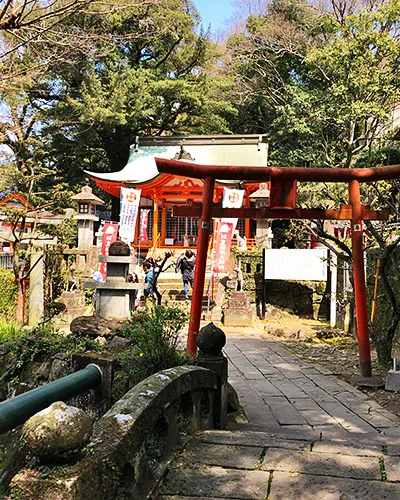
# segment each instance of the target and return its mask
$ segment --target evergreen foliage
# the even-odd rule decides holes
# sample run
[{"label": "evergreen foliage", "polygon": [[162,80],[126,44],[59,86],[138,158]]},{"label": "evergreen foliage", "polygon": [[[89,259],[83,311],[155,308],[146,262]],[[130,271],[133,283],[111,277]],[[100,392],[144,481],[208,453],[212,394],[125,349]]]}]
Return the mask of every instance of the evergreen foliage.
[{"label": "evergreen foliage", "polygon": [[8,269],[0,268],[0,318],[9,320],[11,318],[15,315],[16,297],[16,293],[17,289],[14,280],[14,275],[12,270]]}]

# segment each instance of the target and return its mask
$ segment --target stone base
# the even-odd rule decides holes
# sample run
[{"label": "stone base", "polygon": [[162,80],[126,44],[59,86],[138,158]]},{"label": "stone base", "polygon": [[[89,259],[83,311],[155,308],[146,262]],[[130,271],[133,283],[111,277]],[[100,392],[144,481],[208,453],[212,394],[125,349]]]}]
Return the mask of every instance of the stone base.
[{"label": "stone base", "polygon": [[252,326],[254,319],[254,311],[250,309],[225,309],[224,314],[224,326],[239,326],[248,327]]},{"label": "stone base", "polygon": [[254,312],[251,306],[249,299],[244,291],[237,291],[232,293],[232,297],[228,301],[228,308],[225,309],[224,314],[224,326],[252,326],[254,319]]},{"label": "stone base", "polygon": [[400,391],[400,371],[389,370],[389,371],[386,378],[385,390],[390,391]]},{"label": "stone base", "polygon": [[73,316],[74,317],[83,316],[86,310],[85,294],[80,291],[65,291],[61,294],[60,301],[66,305],[66,309],[63,315]]},{"label": "stone base", "polygon": [[350,378],[350,383],[360,388],[382,388],[384,385],[383,379],[379,376],[363,377],[365,376],[359,375],[355,375]]},{"label": "stone base", "polygon": [[126,319],[130,319],[131,315],[130,304],[130,291],[121,289],[98,289],[96,293],[98,294],[96,305],[96,315],[105,318]]}]

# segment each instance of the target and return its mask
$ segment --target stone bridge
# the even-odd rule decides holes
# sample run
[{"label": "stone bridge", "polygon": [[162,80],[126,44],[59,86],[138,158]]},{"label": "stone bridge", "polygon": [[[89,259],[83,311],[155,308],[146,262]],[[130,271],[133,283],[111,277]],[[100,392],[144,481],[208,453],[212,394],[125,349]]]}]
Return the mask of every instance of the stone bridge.
[{"label": "stone bridge", "polygon": [[271,338],[258,338],[253,335],[235,335],[232,329],[224,353],[229,362],[229,379],[239,394],[243,412],[223,430],[214,428],[224,427],[225,390],[223,386],[223,363],[218,355],[210,353],[208,368],[189,366],[166,370],[147,379],[131,390],[97,422],[85,458],[44,480],[38,480],[39,472],[26,470],[13,478],[12,489],[18,498],[73,499],[129,499],[159,498],[164,500],[193,499],[316,499],[337,500],[375,498],[392,500],[400,497],[400,427],[398,418],[323,367],[303,362]]}]

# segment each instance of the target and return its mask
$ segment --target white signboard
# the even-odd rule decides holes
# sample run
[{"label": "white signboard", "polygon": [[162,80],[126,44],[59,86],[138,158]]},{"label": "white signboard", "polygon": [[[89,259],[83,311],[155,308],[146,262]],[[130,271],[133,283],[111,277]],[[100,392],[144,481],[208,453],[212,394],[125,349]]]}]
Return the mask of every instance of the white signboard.
[{"label": "white signboard", "polygon": [[315,249],[264,249],[264,279],[273,280],[319,281],[327,281],[328,272],[328,249],[324,248],[317,248]]}]

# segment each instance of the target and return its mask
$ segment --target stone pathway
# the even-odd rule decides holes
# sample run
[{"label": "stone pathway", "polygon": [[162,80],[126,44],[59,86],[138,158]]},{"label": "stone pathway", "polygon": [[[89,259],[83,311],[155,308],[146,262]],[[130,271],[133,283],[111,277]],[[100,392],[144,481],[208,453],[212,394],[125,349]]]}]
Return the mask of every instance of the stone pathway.
[{"label": "stone pathway", "polygon": [[303,500],[400,499],[400,423],[398,418],[323,367],[303,362],[274,340],[234,336],[229,335],[225,352],[229,359],[229,379],[237,391],[249,422],[233,424],[231,431],[209,431],[198,434],[173,461],[157,498],[168,500],[185,498],[210,499],[298,499]]},{"label": "stone pathway", "polygon": [[229,380],[239,394],[241,404],[244,408],[252,429],[272,431],[296,429],[296,431],[311,430],[322,434],[322,437],[347,438],[350,433],[382,433],[400,437],[400,423],[398,418],[360,391],[335,376],[327,368],[302,361],[274,340],[237,337],[230,337],[226,350],[229,361]]}]

